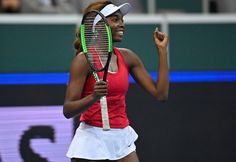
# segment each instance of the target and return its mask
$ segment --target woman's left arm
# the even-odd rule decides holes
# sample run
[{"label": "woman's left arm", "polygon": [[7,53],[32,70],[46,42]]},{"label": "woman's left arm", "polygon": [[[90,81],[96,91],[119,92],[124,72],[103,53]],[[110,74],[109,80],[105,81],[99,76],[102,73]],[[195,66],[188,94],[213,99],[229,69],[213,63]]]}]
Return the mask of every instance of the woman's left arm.
[{"label": "woman's left arm", "polygon": [[130,73],[137,83],[140,85],[152,95],[159,101],[164,101],[168,99],[169,85],[169,72],[167,58],[167,51],[168,37],[163,33],[158,31],[154,31],[153,35],[155,44],[158,52],[159,57],[158,68],[158,76],[157,81],[154,81],[151,77],[148,72],[145,68],[142,62],[136,54],[130,50],[126,49],[122,49],[127,64],[129,68]]},{"label": "woman's left arm", "polygon": [[156,29],[153,34],[153,35],[155,42],[156,47],[159,55],[159,60],[158,75],[158,79],[156,85],[157,92],[155,93],[159,94],[158,96],[159,100],[165,101],[168,97],[169,87],[169,74],[168,59],[167,54],[168,56],[167,48],[168,42],[168,38],[166,34],[161,32]]}]

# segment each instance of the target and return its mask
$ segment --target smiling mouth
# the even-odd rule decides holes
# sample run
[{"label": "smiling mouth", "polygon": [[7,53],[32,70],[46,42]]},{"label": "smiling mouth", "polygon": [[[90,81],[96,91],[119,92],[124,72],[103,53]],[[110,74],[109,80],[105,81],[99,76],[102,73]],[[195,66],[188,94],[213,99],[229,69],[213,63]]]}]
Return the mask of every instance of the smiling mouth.
[{"label": "smiling mouth", "polygon": [[124,31],[118,31],[117,33],[118,35],[123,36],[124,35]]}]

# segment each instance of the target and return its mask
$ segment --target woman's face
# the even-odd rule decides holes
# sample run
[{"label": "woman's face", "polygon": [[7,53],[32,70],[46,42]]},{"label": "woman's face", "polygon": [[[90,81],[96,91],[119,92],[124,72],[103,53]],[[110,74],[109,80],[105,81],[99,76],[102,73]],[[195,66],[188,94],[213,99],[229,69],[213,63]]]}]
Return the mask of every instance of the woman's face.
[{"label": "woman's face", "polygon": [[107,17],[108,22],[110,26],[112,34],[113,42],[121,42],[123,38],[124,32],[124,28],[125,30],[124,25],[123,16],[121,12],[119,11],[118,11],[113,14]]}]

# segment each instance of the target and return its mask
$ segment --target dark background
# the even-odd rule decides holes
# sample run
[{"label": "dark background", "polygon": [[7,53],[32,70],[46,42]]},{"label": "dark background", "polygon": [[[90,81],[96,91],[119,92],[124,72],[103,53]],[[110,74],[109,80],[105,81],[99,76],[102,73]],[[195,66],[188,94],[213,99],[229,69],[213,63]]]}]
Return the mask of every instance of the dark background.
[{"label": "dark background", "polygon": [[[139,157],[142,162],[158,161],[163,162],[212,162],[229,162],[236,161],[236,138],[235,140],[236,132],[235,128],[236,122],[236,112],[235,108],[236,84],[233,82],[220,83],[171,83],[169,99],[166,103],[159,103],[135,84],[131,84],[127,97],[127,109],[131,125],[139,135],[139,139],[136,143]],[[42,105],[59,105],[63,104],[66,85],[13,85],[9,86],[5,85],[0,87],[0,106],[19,106]],[[74,125],[78,125],[77,120]]]}]

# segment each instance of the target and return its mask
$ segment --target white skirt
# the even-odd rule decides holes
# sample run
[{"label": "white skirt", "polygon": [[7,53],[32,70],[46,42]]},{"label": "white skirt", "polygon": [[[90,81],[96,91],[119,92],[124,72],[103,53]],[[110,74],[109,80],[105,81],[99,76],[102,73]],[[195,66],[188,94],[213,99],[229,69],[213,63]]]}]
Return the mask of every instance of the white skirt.
[{"label": "white skirt", "polygon": [[137,140],[138,136],[131,126],[127,126],[126,128],[120,129],[112,129],[108,131],[103,131],[103,129],[101,128],[88,125],[83,122],[81,122],[79,127],[77,129],[74,137],[69,147],[69,149],[66,155],[70,158],[79,158],[91,160],[117,160],[122,158],[126,156],[137,149],[134,143]]}]

